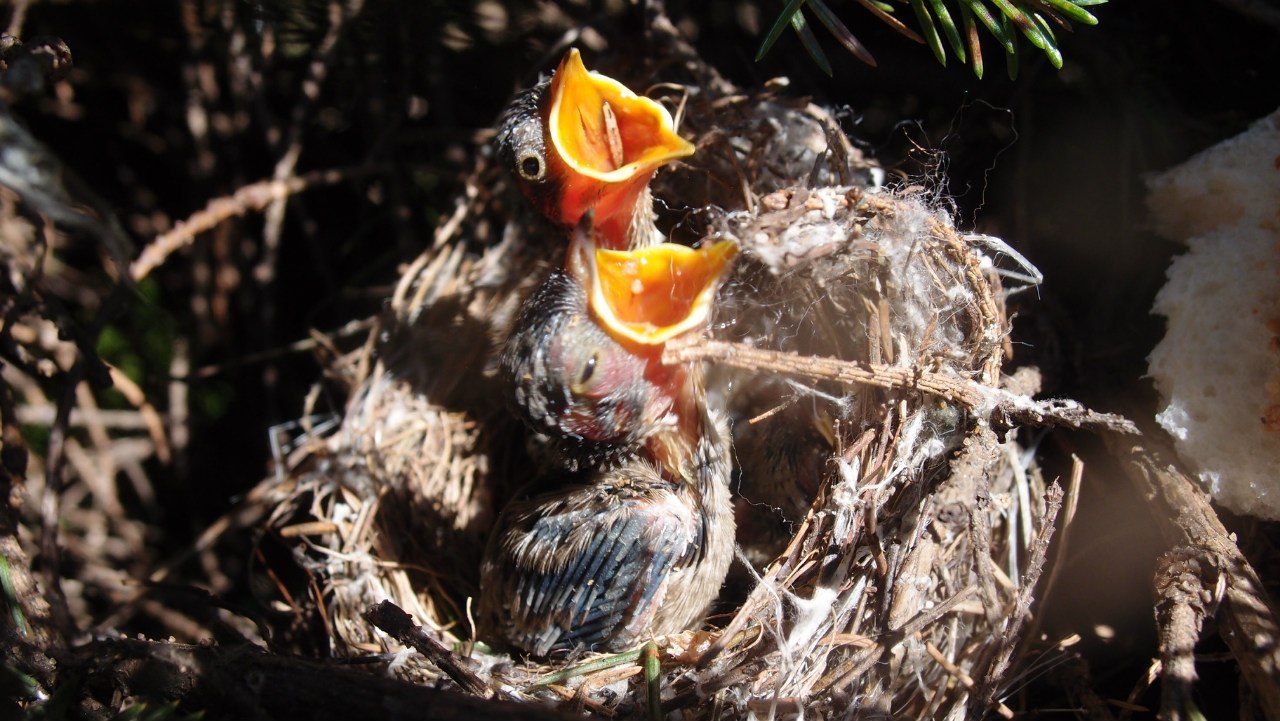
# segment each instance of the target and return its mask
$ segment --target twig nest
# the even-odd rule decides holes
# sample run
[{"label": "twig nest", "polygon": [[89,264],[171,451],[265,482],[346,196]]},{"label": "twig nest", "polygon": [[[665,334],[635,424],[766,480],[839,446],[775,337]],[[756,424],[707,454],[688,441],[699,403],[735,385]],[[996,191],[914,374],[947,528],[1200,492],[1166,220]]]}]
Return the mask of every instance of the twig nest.
[{"label": "twig nest", "polygon": [[[670,231],[674,237],[737,238],[743,253],[717,304],[714,335],[731,350],[713,359],[710,406],[733,419],[741,544],[747,557],[709,625],[659,640],[667,708],[728,709],[737,716],[775,711],[948,718],[986,708],[1008,660],[1045,547],[1042,488],[1015,447],[999,443],[976,404],[964,405],[924,377],[997,390],[1006,325],[988,240],[962,234],[926,196],[873,189],[864,165],[829,116],[805,104],[782,104],[767,96],[691,97],[689,127],[694,129],[699,153],[654,181],[654,195],[680,217]],[[277,517],[320,522],[292,528],[307,541],[337,653],[396,652],[399,644],[369,628],[360,615],[369,605],[389,598],[476,664],[493,687],[509,697],[571,702],[601,714],[633,707],[635,670],[582,672],[536,686],[533,677],[572,665],[565,657],[539,664],[471,644],[468,601],[476,592],[476,563],[491,516],[534,471],[526,432],[514,423],[492,372],[494,349],[507,333],[514,311],[564,250],[526,222],[511,222],[502,181],[481,166],[464,201],[427,251],[409,268],[369,345],[346,361],[358,371],[340,432],[314,445],[307,463],[295,466],[296,491]],[[730,369],[734,348],[786,355],[789,363]],[[417,679],[443,679],[438,667],[414,654],[396,663],[396,672]],[[865,383],[813,370],[818,359],[858,368]]]},{"label": "twig nest", "polygon": [[[467,621],[467,599],[475,593],[480,555],[499,501],[522,481],[510,466],[523,441],[496,376],[495,356],[521,304],[564,249],[546,238],[548,230],[532,221],[511,222],[504,201],[510,194],[504,176],[481,163],[466,195],[439,232],[435,243],[405,270],[385,313],[376,320],[367,344],[335,362],[330,374],[348,385],[351,394],[337,432],[307,444],[292,460],[294,485],[274,519],[285,535],[303,537],[312,552],[303,557],[322,584],[318,602],[332,629],[333,651],[341,656],[399,652],[399,645],[371,627],[361,614],[372,605],[388,599],[451,640],[471,638],[471,630],[445,631]],[[410,654],[394,667],[405,678],[435,680],[439,670]]]},{"label": "twig nest", "polygon": [[1000,359],[1000,346],[1006,331],[978,248],[954,229],[949,215],[928,205],[922,197],[872,191],[856,186],[780,190],[761,198],[760,211],[729,213],[722,222],[723,233],[737,238],[753,264],[744,263],[739,273],[733,308],[750,317],[725,321],[744,326],[745,339],[784,349],[880,364],[930,368],[990,383]]},{"label": "twig nest", "polygon": [[[837,710],[861,698],[861,709],[939,717],[965,709],[965,694],[945,691],[956,669],[980,677],[1016,606],[1018,584],[1043,507],[1021,463],[1013,466],[983,419],[981,408],[963,406],[903,384],[851,387],[812,371],[802,381],[761,366],[749,371],[736,366],[725,374],[725,401],[732,413],[739,474],[739,540],[749,559],[769,558],[727,629],[701,658],[703,668],[683,679],[693,688],[741,678],[729,695],[742,711],[763,710],[766,698],[789,698],[804,708]],[[903,369],[981,384],[997,384],[1006,324],[986,239],[963,235],[923,196],[845,186],[785,189],[762,196],[754,209],[726,213],[714,227],[742,243],[743,255],[720,312],[718,335],[750,347],[799,355],[787,367],[804,367],[806,357],[845,360],[890,376]]]},{"label": "twig nest", "polygon": [[[922,198],[843,186],[778,190],[760,199],[757,210],[728,213],[720,223],[721,233],[739,239],[744,256],[722,306],[722,335],[757,347],[889,367],[920,368],[968,379],[989,380],[987,369],[998,367],[1003,322],[979,254],[954,230],[946,214],[928,206]],[[820,381],[802,384],[789,377],[737,371],[729,379],[741,480],[740,525],[760,532],[741,535],[750,557],[779,553],[785,544],[777,519],[793,526],[804,518],[842,436],[883,422],[889,395]],[[916,396],[918,463],[937,457],[959,443],[965,409],[928,396]]]},{"label": "twig nest", "polygon": [[873,176],[881,174],[847,138],[830,112],[806,101],[777,96],[778,87],[753,95],[735,94],[724,97],[711,97],[706,93],[693,92],[688,100],[689,111],[681,129],[696,136],[697,152],[676,172],[658,175],[653,184],[660,204],[675,210],[697,207],[730,209],[751,208],[756,198],[791,187],[872,186]]}]

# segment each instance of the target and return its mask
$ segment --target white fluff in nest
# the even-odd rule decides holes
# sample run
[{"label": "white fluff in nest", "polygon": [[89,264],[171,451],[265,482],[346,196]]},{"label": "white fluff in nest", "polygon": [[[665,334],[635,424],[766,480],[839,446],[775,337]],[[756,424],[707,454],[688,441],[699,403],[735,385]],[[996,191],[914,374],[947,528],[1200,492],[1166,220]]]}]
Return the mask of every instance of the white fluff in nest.
[{"label": "white fluff in nest", "polygon": [[1280,520],[1280,366],[1280,165],[1280,115],[1279,111],[1253,125],[1246,133],[1221,143],[1151,181],[1149,203],[1158,231],[1187,244],[1189,252],[1175,259],[1168,271],[1168,282],[1157,296],[1153,311],[1168,318],[1168,331],[1149,357],[1149,371],[1165,404],[1156,419],[1174,438],[1178,453],[1195,468],[1215,499],[1233,512]]}]

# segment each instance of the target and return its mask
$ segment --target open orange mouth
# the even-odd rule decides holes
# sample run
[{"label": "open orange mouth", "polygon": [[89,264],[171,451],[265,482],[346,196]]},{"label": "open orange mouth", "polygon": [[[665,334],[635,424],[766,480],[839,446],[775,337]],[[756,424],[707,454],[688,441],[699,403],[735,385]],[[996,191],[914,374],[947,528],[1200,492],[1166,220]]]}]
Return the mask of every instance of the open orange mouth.
[{"label": "open orange mouth", "polygon": [[594,207],[598,226],[622,210],[630,210],[654,170],[669,161],[691,155],[696,148],[676,133],[673,119],[665,107],[652,99],[637,95],[616,80],[586,69],[577,49],[570,49],[552,78],[548,130],[551,148],[567,170],[561,198],[561,209],[566,223],[575,223],[587,209]]},{"label": "open orange mouth", "polygon": [[568,268],[587,287],[589,307],[604,329],[616,338],[644,345],[659,345],[689,330],[706,326],[720,282],[739,250],[735,241],[724,240],[697,248],[668,243],[629,251],[598,248],[588,232],[576,232],[569,251]]},{"label": "open orange mouth", "polygon": [[676,134],[672,117],[664,106],[650,98],[638,96],[613,78],[586,70],[578,50],[572,48],[561,62],[553,77],[551,90],[552,98],[549,120],[550,137],[553,146],[571,169],[584,176],[609,183],[621,182],[639,173],[654,169],[671,160],[690,155],[696,150],[693,145]]}]

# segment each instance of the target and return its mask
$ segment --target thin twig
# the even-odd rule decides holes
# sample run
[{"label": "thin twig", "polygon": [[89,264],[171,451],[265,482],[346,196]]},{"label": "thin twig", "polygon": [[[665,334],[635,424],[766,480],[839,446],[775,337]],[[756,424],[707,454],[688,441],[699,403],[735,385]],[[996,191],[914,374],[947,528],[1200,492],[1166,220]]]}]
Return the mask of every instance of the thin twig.
[{"label": "thin twig", "polygon": [[173,378],[186,383],[195,379],[214,377],[232,369],[260,363],[298,353],[312,351],[331,339],[346,339],[364,333],[375,326],[377,322],[377,317],[354,320],[337,329],[323,334],[302,339],[277,347],[254,353],[248,353],[227,362],[212,364],[198,368],[187,375]]},{"label": "thin twig", "polygon": [[[363,8],[365,0],[332,0],[329,4],[329,25],[324,36],[314,50],[301,84],[301,92],[291,111],[288,127],[284,134],[283,151],[276,162],[272,176],[273,182],[287,182],[294,179],[302,149],[303,136],[320,98],[322,87],[328,75],[343,33]],[[252,276],[261,293],[260,307],[261,327],[265,329],[264,345],[274,345],[278,306],[275,288],[281,251],[287,196],[271,200],[264,212],[261,258],[252,271]],[[269,395],[266,408],[269,415],[275,417],[280,415],[275,395]],[[269,378],[274,372],[274,366],[268,366],[264,371],[264,384],[271,385]],[[273,127],[272,132],[280,130]]]},{"label": "thin twig", "polygon": [[1092,411],[1074,401],[1066,400],[1038,401],[966,379],[916,368],[857,362],[756,348],[748,345],[693,337],[669,342],[664,350],[663,363],[674,364],[706,360],[746,370],[771,371],[820,380],[827,380],[892,389],[914,390],[935,395],[979,413],[986,411],[994,416],[1033,425],[1064,425],[1076,428],[1101,428],[1129,434],[1137,434],[1136,426],[1122,416]]},{"label": "thin twig", "polygon": [[[137,410],[109,410],[78,408],[72,408],[68,423],[72,427],[82,427],[89,423],[99,424],[104,428],[123,430],[144,430],[148,428],[148,423]],[[15,422],[37,426],[50,426],[56,423],[57,409],[48,405],[23,404],[17,407],[15,413]]]},{"label": "thin twig", "polygon": [[231,195],[212,200],[201,210],[193,214],[185,221],[179,222],[169,231],[160,235],[144,249],[130,267],[131,277],[139,282],[166,261],[169,255],[193,242],[196,236],[213,228],[232,217],[242,216],[251,211],[260,212],[269,205],[310,188],[331,185],[370,171],[367,167],[318,171],[282,180],[264,180],[241,187]]},{"label": "thin twig", "polygon": [[1173,454],[1168,445],[1148,433],[1141,442],[1113,434],[1105,434],[1110,451],[1120,458],[1123,469],[1151,505],[1153,514],[1170,546],[1192,546],[1204,549],[1220,560],[1226,579],[1226,589],[1217,616],[1221,634],[1239,664],[1242,676],[1263,709],[1280,709],[1280,627],[1275,609],[1258,575],[1241,552],[1211,506],[1207,497],[1172,461]]},{"label": "thin twig", "polygon": [[974,588],[968,587],[959,591],[954,595],[919,613],[896,631],[883,634],[875,645],[866,648],[854,656],[850,661],[838,668],[829,670],[818,684],[823,688],[832,689],[844,689],[859,679],[885,655],[909,638],[913,638],[924,629],[955,610],[973,594]]},{"label": "thin twig", "polygon": [[[1072,453],[1072,468],[1064,498],[1065,504],[1062,517],[1058,524],[1054,551],[1055,561],[1051,566],[1040,592],[1042,598],[1052,598],[1059,574],[1067,564],[1068,553],[1071,549],[1070,545],[1072,524],[1077,510],[1084,469],[1084,464],[1078,456]],[[1030,622],[1025,632],[1026,643],[1036,643],[1043,618],[1037,614]]]},{"label": "thin twig", "polygon": [[1218,0],[1218,3],[1245,17],[1265,24],[1271,27],[1273,31],[1280,31],[1280,8],[1276,7],[1275,3],[1264,0]]},{"label": "thin twig", "polygon": [[447,647],[424,631],[422,627],[413,622],[413,618],[388,599],[367,609],[363,615],[366,620],[403,644],[420,652],[469,693],[487,698],[493,697],[493,691],[483,679],[460,662]]},{"label": "thin twig", "polygon": [[85,369],[83,360],[78,358],[63,379],[64,385],[57,406],[57,412],[49,430],[44,472],[45,480],[44,493],[41,500],[42,529],[40,546],[43,559],[43,578],[55,625],[64,637],[74,636],[75,624],[71,616],[61,581],[61,546],[58,541],[58,531],[61,526],[61,497],[64,485],[64,470],[66,436],[75,399],[75,389],[83,379]]},{"label": "thin twig", "polygon": [[1157,602],[1155,612],[1159,634],[1162,673],[1160,718],[1166,721],[1186,721],[1194,716],[1193,685],[1198,677],[1195,668],[1195,650],[1204,621],[1212,616],[1225,590],[1225,577],[1221,572],[1221,559],[1201,548],[1181,547],[1168,552],[1161,557],[1155,576]]},{"label": "thin twig", "polygon": [[[41,505],[42,524],[40,542],[45,590],[51,609],[51,618],[64,639],[73,637],[77,630],[62,584],[62,548],[57,536],[62,524],[61,505],[64,486],[65,451],[71,412],[76,403],[77,388],[81,382],[88,381],[97,386],[109,385],[110,381],[106,367],[96,354],[97,341],[103,328],[115,317],[121,306],[126,286],[116,285],[100,305],[90,327],[82,329],[71,320],[72,314],[61,308],[54,297],[46,295],[42,300],[49,310],[62,320],[57,325],[60,332],[69,335],[75,342],[76,353],[74,361],[62,377],[63,384],[54,421],[50,427],[45,460],[45,485]],[[46,248],[52,245],[48,236],[54,232],[53,226],[45,222]]]},{"label": "thin twig", "polygon": [[[308,73],[301,85],[301,94],[291,111],[290,120],[283,146],[285,150],[276,163],[272,178],[273,182],[286,182],[294,179],[294,173],[302,151],[302,135],[307,120],[320,97],[320,90],[328,75],[337,45],[348,22],[361,12],[365,0],[348,0],[344,5],[335,1],[330,3],[330,22],[325,34],[315,50],[308,67]],[[273,279],[278,258],[286,197],[271,200],[265,214],[263,258],[253,272],[258,281],[265,286]]]},{"label": "thin twig", "polygon": [[604,656],[542,676],[534,680],[531,685],[538,686],[557,684],[571,678],[613,668],[625,664],[634,663],[641,658],[642,647],[625,652]]},{"label": "thin twig", "polygon": [[1052,483],[1046,491],[1045,510],[1041,527],[1031,548],[1028,565],[1019,585],[1014,609],[1008,620],[1008,624],[996,647],[992,662],[975,695],[979,702],[970,706],[968,719],[980,719],[992,704],[999,703],[995,697],[999,682],[1003,679],[1019,637],[1021,628],[1029,610],[1047,555],[1048,547],[1055,529],[1055,521],[1062,504],[1063,492],[1060,484]]},{"label": "thin twig", "polygon": [[13,0],[12,5],[12,11],[9,24],[4,34],[16,37],[21,36],[27,10],[30,4],[30,0]]},{"label": "thin twig", "polygon": [[[943,654],[932,642],[925,640],[925,647],[928,654],[951,676],[966,688],[972,691],[976,683],[972,678]],[[1015,716],[1014,712],[1008,707],[1002,703],[996,703],[997,714],[1009,720]]]}]

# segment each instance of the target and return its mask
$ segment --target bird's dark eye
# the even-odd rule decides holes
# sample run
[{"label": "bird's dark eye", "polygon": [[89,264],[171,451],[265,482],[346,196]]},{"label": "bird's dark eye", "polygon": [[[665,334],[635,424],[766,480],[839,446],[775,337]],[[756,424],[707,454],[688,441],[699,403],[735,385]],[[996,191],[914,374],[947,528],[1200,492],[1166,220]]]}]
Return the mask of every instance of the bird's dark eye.
[{"label": "bird's dark eye", "polygon": [[599,364],[599,352],[595,352],[590,355],[583,364],[576,380],[572,385],[571,390],[577,394],[583,394],[587,392],[591,389],[591,381],[594,376]]},{"label": "bird's dark eye", "polygon": [[544,174],[544,165],[542,159],[536,155],[529,154],[522,157],[518,164],[518,169],[519,173],[524,179],[532,181],[541,180]]}]

